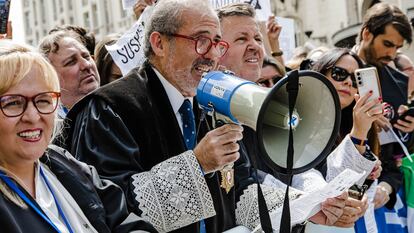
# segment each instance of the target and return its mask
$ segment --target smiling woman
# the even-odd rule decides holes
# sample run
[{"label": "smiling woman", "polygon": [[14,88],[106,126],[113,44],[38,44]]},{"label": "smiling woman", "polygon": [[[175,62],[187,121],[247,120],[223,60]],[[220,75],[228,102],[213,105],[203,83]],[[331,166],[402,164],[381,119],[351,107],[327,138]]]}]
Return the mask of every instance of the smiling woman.
[{"label": "smiling woman", "polygon": [[[118,186],[109,185],[104,189],[111,192],[111,204],[105,205],[105,203],[94,189],[94,182],[101,184],[102,180],[91,180],[98,175],[93,173],[93,168],[88,168],[85,164],[81,164],[63,150],[55,146],[48,149],[53,133],[56,115],[55,111],[57,107],[60,95],[59,80],[54,68],[38,53],[28,46],[18,44],[8,40],[0,40],[0,72],[2,76],[0,83],[0,144],[0,213],[0,223],[3,232],[82,232],[112,232],[117,226],[109,223],[119,223],[125,218],[127,213],[123,194]],[[105,210],[112,214],[109,220],[105,214]]]}]

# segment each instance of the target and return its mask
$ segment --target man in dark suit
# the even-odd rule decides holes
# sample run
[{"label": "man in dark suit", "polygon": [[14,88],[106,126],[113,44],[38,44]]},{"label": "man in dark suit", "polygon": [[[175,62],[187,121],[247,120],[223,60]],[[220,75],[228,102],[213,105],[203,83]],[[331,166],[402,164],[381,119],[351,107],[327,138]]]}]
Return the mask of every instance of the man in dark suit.
[{"label": "man in dark suit", "polygon": [[[145,51],[148,60],[142,66],[131,71],[127,76],[100,89],[85,98],[74,106],[69,113],[66,121],[70,127],[66,129],[63,145],[81,160],[94,165],[101,176],[110,179],[122,187],[126,193],[129,209],[139,214],[160,231],[191,232],[221,232],[236,226],[236,216],[241,216],[239,223],[253,228],[258,224],[257,207],[257,194],[253,184],[255,180],[246,154],[238,143],[242,138],[242,127],[230,123],[207,132],[204,124],[197,128],[194,122],[199,123],[197,109],[194,109],[195,120],[188,120],[193,113],[191,107],[197,86],[204,72],[213,69],[219,58],[225,54],[228,48],[228,43],[221,40],[220,24],[216,15],[206,0],[163,0],[156,5],[150,21],[146,26]],[[268,188],[266,194],[270,211],[282,205],[284,189]],[[223,180],[231,181],[233,175],[219,171],[225,166],[234,162],[234,175],[239,177],[240,182],[233,189],[232,184],[225,186]],[[338,206],[329,206],[333,218],[342,215],[343,202]],[[289,196],[293,199],[300,195],[299,191],[292,190]],[[198,135],[198,145],[193,141]],[[246,198],[239,198],[242,194]]]},{"label": "man in dark suit", "polygon": [[[242,129],[239,125],[229,124],[208,132],[194,148],[194,142],[190,143],[195,137],[196,131],[193,122],[187,123],[181,106],[185,103],[191,103],[202,74],[215,66],[217,59],[225,53],[228,47],[221,39],[219,20],[207,1],[197,0],[165,0],[156,5],[151,19],[147,26],[145,52],[149,60],[140,67],[133,70],[125,77],[95,92],[78,103],[69,113],[67,121],[70,125],[64,145],[81,160],[96,166],[100,175],[113,181],[122,187],[126,193],[129,209],[140,214],[160,231],[195,232],[201,231],[214,232],[221,232],[235,225],[232,195],[227,195],[220,186],[217,170],[239,158],[239,147],[237,143],[242,137]],[[184,110],[192,113],[190,104]],[[190,136],[184,134],[191,127]],[[206,218],[205,222],[199,221]]]},{"label": "man in dark suit", "polygon": [[[407,92],[408,78],[398,71],[388,66],[388,63],[394,60],[398,49],[402,47],[405,42],[411,43],[412,39],[412,29],[409,21],[406,15],[396,6],[386,3],[377,3],[368,10],[365,14],[362,27],[359,34],[359,43],[356,47],[356,51],[361,58],[369,65],[377,67],[381,85],[383,101],[389,103],[388,112],[391,117],[392,122],[396,121],[392,126],[397,135],[406,135],[400,140],[408,141],[414,129],[414,116],[406,116],[405,121],[397,120],[399,115],[401,106],[407,103]],[[386,204],[387,208],[392,208],[396,200],[396,195],[402,182],[402,175],[395,163],[395,158],[403,155],[402,149],[398,143],[383,139],[388,138],[392,138],[388,129],[390,125],[389,121],[384,117],[378,122],[385,130],[380,134],[381,148],[381,157],[383,170],[379,180],[374,201],[376,209]]]}]

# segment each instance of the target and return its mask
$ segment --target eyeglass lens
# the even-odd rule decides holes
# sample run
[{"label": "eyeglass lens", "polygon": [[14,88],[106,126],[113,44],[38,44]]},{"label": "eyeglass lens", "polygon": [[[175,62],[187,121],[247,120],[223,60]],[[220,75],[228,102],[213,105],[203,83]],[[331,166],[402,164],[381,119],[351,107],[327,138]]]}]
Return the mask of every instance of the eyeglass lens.
[{"label": "eyeglass lens", "polygon": [[20,95],[10,95],[2,96],[0,100],[1,104],[1,109],[5,115],[10,117],[17,116],[21,115],[27,109],[28,101],[32,101],[34,105],[38,112],[44,114],[48,114],[54,112],[57,106],[59,94],[52,92],[48,92],[46,93],[41,93],[31,98]]}]

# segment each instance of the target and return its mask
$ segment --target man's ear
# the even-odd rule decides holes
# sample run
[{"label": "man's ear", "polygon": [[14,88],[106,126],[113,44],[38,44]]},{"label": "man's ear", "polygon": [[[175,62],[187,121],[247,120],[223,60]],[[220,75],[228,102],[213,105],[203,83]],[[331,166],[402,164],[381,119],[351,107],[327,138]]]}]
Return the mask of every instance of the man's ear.
[{"label": "man's ear", "polygon": [[366,42],[371,42],[374,36],[373,35],[371,32],[369,32],[368,28],[364,28],[362,34],[362,40]]},{"label": "man's ear", "polygon": [[149,38],[149,41],[151,45],[153,51],[156,56],[163,56],[165,53],[165,42],[162,37],[162,35],[158,32],[152,32]]}]

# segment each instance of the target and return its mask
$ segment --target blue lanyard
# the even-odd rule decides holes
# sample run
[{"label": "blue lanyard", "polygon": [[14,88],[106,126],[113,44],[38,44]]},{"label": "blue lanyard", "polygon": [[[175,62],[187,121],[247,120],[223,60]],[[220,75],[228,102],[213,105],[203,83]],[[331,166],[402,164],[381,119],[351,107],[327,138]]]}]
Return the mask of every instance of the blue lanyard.
[{"label": "blue lanyard", "polygon": [[[2,171],[0,171],[0,177],[20,198],[27,204],[34,209],[37,214],[38,214],[48,223],[58,232],[60,233],[60,231],[52,221],[48,217],[19,189],[15,183],[11,181],[9,177]],[[41,174],[50,191],[51,192],[54,199],[60,215],[61,215],[69,231],[69,232],[73,233],[73,232],[63,212],[60,207],[50,186],[41,168],[42,167],[39,167],[40,171]]]}]

